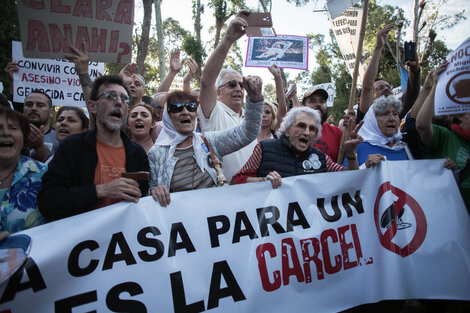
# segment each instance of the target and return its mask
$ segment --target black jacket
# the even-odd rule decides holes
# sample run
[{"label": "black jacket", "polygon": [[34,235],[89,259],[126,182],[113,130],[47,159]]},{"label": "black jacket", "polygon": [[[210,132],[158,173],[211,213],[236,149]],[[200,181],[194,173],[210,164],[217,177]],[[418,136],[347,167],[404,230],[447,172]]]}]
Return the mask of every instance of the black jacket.
[{"label": "black jacket", "polygon": [[288,177],[298,175],[326,172],[326,157],[320,150],[314,147],[310,147],[299,156],[295,156],[295,150],[285,135],[282,135],[280,139],[276,140],[277,139],[264,140],[260,142],[262,153],[262,160],[259,168],[257,172],[257,177],[263,177],[267,175],[272,171],[276,171],[283,177]]},{"label": "black jacket", "polygon": [[[98,159],[96,151],[96,129],[84,133],[73,135],[63,140],[49,165],[48,171],[44,175],[42,181],[42,186],[37,199],[37,203],[40,211],[47,220],[55,220],[90,211],[98,201],[94,180],[95,170],[97,165]],[[144,149],[137,144],[132,142],[125,134],[121,132],[121,136],[125,148],[126,158],[125,170],[129,172],[144,171],[149,171],[149,164],[147,156]],[[138,181],[142,196],[146,196],[148,191],[148,181]]]}]

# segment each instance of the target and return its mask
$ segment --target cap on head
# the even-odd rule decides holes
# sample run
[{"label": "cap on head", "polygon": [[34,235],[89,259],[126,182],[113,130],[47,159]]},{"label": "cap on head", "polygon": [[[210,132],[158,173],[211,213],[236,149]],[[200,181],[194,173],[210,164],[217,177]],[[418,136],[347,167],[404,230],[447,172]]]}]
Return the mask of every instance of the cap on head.
[{"label": "cap on head", "polygon": [[321,96],[325,99],[328,99],[329,96],[327,91],[323,89],[311,86],[308,90],[303,96],[302,99],[302,104],[304,105],[305,102],[307,98],[308,98],[315,93],[319,94]]}]

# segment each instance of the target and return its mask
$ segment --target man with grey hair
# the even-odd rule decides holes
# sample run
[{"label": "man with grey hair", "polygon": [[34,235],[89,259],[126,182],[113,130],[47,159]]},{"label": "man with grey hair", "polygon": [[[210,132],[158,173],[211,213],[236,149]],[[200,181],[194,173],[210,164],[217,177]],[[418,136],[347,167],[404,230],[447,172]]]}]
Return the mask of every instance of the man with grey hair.
[{"label": "man with grey hair", "polygon": [[[241,170],[232,178],[232,183],[239,183],[254,182],[270,180],[274,189],[281,185],[281,177],[326,172],[341,171],[345,169],[342,166],[332,161],[330,157],[311,145],[314,141],[321,133],[322,124],[320,115],[318,111],[307,107],[297,107],[290,110],[286,115],[279,129],[280,139],[263,140],[257,144],[251,156]],[[347,170],[359,169],[355,153],[357,147],[361,141],[356,129],[351,134],[354,132],[355,136],[345,142],[345,153],[348,159]],[[352,122],[347,126],[352,130]]]},{"label": "man with grey hair", "polygon": [[[243,87],[245,80],[240,73],[230,69],[222,69],[223,64],[229,50],[233,43],[245,34],[245,29],[248,25],[245,19],[250,13],[249,11],[240,11],[235,18],[229,25],[226,33],[208,60],[202,73],[200,97],[201,109],[199,113],[200,123],[202,132],[221,130],[239,125],[242,123],[244,113],[243,106],[243,100],[245,91]],[[256,140],[247,146],[234,153],[225,156],[223,162],[224,174],[229,182],[233,175],[243,166],[251,154],[256,143]],[[259,99],[254,99],[254,103],[263,101],[262,95]]]}]

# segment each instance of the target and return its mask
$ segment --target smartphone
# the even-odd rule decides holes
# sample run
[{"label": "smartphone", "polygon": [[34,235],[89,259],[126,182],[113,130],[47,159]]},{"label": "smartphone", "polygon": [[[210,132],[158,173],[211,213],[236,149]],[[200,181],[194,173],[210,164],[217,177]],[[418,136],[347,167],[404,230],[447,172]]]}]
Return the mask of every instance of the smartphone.
[{"label": "smartphone", "polygon": [[268,13],[250,13],[248,16],[244,17],[249,27],[270,27],[274,24],[272,24],[271,13],[267,12]]},{"label": "smartphone", "polygon": [[417,43],[409,41],[411,42],[405,42],[404,45],[405,63],[407,61],[416,61],[416,44]]},{"label": "smartphone", "polygon": [[121,173],[121,177],[128,178],[136,180],[141,180],[148,181],[149,179],[149,172],[143,171],[139,171],[141,172],[123,172]]},{"label": "smartphone", "polygon": [[296,88],[296,84],[295,83],[291,83],[289,86],[287,91],[285,95],[287,96],[291,95]]}]

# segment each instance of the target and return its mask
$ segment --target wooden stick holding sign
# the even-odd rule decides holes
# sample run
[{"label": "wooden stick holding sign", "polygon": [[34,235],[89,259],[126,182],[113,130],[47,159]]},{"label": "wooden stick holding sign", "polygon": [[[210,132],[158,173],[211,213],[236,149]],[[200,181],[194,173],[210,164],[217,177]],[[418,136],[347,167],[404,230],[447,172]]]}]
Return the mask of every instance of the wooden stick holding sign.
[{"label": "wooden stick holding sign", "polygon": [[[357,79],[359,70],[359,66],[361,62],[363,42],[365,34],[365,29],[367,20],[368,6],[369,0],[364,0],[363,7],[363,11],[360,32],[358,45],[357,49],[356,58],[353,75],[353,78],[350,95],[349,99],[348,110],[353,110],[353,108],[356,96],[356,91]],[[343,126],[343,133],[339,150],[338,159],[338,164],[342,164],[344,157],[344,142],[346,141],[347,133],[347,129]]]}]

